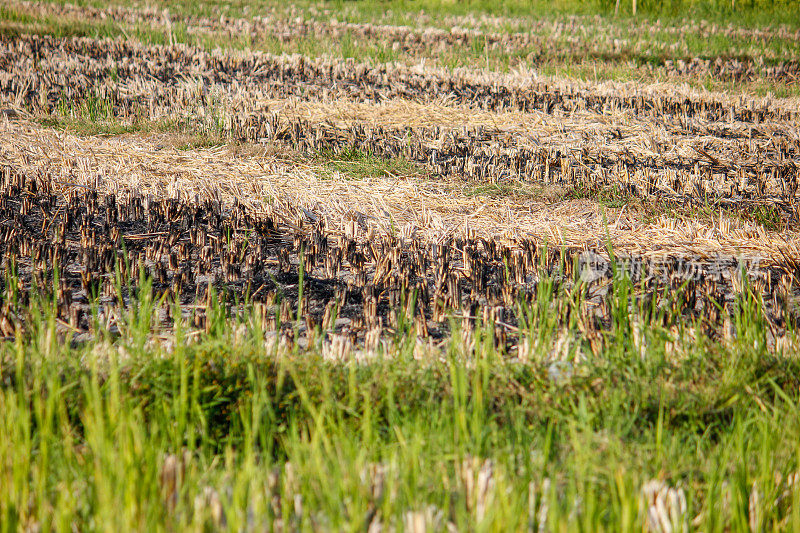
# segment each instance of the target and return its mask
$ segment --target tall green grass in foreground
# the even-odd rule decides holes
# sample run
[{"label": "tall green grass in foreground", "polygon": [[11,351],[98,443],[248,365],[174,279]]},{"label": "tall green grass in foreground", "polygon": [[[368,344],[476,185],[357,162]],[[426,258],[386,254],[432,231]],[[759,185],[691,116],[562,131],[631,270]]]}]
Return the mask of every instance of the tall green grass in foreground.
[{"label": "tall green grass in foreground", "polygon": [[[37,526],[47,530],[330,530],[363,531],[394,530],[561,531],[800,530],[800,360],[790,347],[767,350],[769,327],[757,296],[741,295],[731,318],[735,333],[729,342],[713,342],[691,325],[628,298],[631,286],[617,282],[610,302],[615,320],[592,344],[581,333],[573,312],[578,299],[544,280],[532,305],[520,309],[523,359],[496,350],[492,323],[465,333],[454,322],[452,335],[434,355],[423,353],[405,321],[370,360],[330,361],[318,344],[308,350],[266,341],[258,319],[246,313],[214,324],[206,334],[192,331],[179,322],[168,334],[151,321],[157,304],[145,289],[111,332],[97,313],[92,341],[77,343],[59,333],[49,303],[33,303],[25,330],[0,348],[0,530],[11,531]],[[217,303],[211,314],[225,316],[224,303]]]}]

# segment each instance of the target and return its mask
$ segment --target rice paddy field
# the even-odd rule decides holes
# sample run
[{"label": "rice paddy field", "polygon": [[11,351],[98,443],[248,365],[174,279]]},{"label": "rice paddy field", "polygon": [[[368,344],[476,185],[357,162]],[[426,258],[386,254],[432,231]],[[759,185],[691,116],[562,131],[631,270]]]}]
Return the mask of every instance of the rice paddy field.
[{"label": "rice paddy field", "polygon": [[800,531],[800,7],[795,1],[485,1],[381,0],[280,3],[272,0],[75,2],[6,0],[0,8],[0,531],[413,531]]}]

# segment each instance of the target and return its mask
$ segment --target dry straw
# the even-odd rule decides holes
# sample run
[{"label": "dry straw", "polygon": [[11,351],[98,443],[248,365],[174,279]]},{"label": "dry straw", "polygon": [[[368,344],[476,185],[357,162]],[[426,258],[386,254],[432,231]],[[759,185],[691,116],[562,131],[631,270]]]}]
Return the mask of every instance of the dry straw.
[{"label": "dry straw", "polygon": [[800,234],[795,231],[773,234],[758,226],[721,215],[709,221],[664,218],[644,224],[627,209],[608,209],[588,200],[545,202],[526,197],[471,195],[463,191],[463,183],[431,181],[422,177],[381,175],[358,179],[315,164],[297,163],[270,155],[235,156],[229,147],[183,150],[174,147],[174,137],[159,135],[82,138],[24,123],[5,121],[0,124],[0,161],[31,175],[52,175],[62,190],[86,187],[121,195],[140,194],[189,200],[211,198],[230,204],[237,200],[258,212],[273,214],[295,228],[322,217],[330,234],[351,234],[363,240],[372,235],[397,235],[438,242],[452,235],[470,235],[510,242],[531,238],[558,246],[604,248],[608,239],[618,251],[655,256],[686,254],[708,257],[719,255],[762,256],[783,264],[785,257],[800,257]]}]

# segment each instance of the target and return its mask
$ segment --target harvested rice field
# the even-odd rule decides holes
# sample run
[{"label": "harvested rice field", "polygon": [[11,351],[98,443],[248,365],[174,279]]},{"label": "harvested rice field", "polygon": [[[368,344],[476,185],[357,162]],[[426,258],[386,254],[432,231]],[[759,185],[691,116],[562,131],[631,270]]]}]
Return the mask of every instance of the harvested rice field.
[{"label": "harvested rice field", "polygon": [[75,2],[10,0],[0,7],[0,438],[0,531],[166,530],[305,531],[800,531],[800,17],[794,2],[675,0],[669,6],[648,2],[363,0],[281,4],[271,0]]}]

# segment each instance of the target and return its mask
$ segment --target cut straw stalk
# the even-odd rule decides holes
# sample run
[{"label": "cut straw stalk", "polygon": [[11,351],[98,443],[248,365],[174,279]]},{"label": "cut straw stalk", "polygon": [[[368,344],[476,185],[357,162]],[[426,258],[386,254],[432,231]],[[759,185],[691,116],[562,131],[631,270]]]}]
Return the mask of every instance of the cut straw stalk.
[{"label": "cut straw stalk", "polygon": [[163,136],[79,137],[28,124],[8,122],[0,124],[0,161],[32,175],[43,173],[57,177],[57,188],[88,187],[115,194],[142,194],[156,197],[209,198],[229,203],[238,201],[259,212],[270,212],[297,226],[312,216],[325,218],[327,231],[335,235],[354,231],[361,240],[372,232],[380,235],[397,234],[433,241],[468,232],[475,236],[513,242],[521,238],[533,238],[556,246],[604,248],[607,236],[617,251],[647,255],[693,254],[701,256],[746,254],[771,258],[780,250],[792,257],[800,256],[800,232],[790,231],[777,235],[765,232],[760,226],[722,216],[711,221],[663,219],[646,225],[627,210],[608,209],[588,200],[547,203],[529,198],[472,196],[465,193],[458,182],[432,182],[421,177],[398,178],[386,175],[357,179],[310,164],[295,164],[272,157],[234,157],[226,147],[180,151],[170,146]]},{"label": "cut straw stalk", "polygon": [[[548,20],[511,19],[506,23],[524,27],[525,31],[508,33],[507,28],[479,29],[452,16],[453,23],[440,27],[344,22],[332,17],[319,20],[306,11],[293,9],[288,14],[274,8],[253,18],[234,19],[221,12],[214,18],[189,15],[167,10],[115,6],[102,8],[44,3],[12,2],[12,6],[30,17],[104,25],[111,19],[133,28],[148,28],[158,34],[167,34],[172,39],[172,25],[181,24],[188,36],[198,40],[213,39],[240,42],[244,34],[249,37],[249,43],[257,43],[269,36],[282,46],[304,39],[337,40],[346,35],[361,43],[373,43],[382,50],[388,43],[395,57],[433,59],[431,51],[457,53],[472,46],[479,46],[488,51],[553,59],[568,57],[597,57],[623,59],[633,55],[690,56],[690,49],[685,45],[677,49],[671,36],[678,28],[708,36],[725,35],[731,41],[726,56],[693,61],[688,72],[677,72],[670,60],[664,62],[665,71],[691,75],[714,73],[723,77],[743,78],[761,74],[773,78],[791,78],[797,70],[795,49],[764,46],[753,59],[751,41],[768,44],[773,39],[799,39],[800,35],[785,28],[746,30],[688,23],[666,27],[656,23],[641,24],[655,30],[650,32],[597,18],[568,18],[572,35],[564,35],[564,19]],[[766,60],[783,63],[767,67],[762,63]],[[737,43],[735,39],[746,39],[747,43]]]}]

